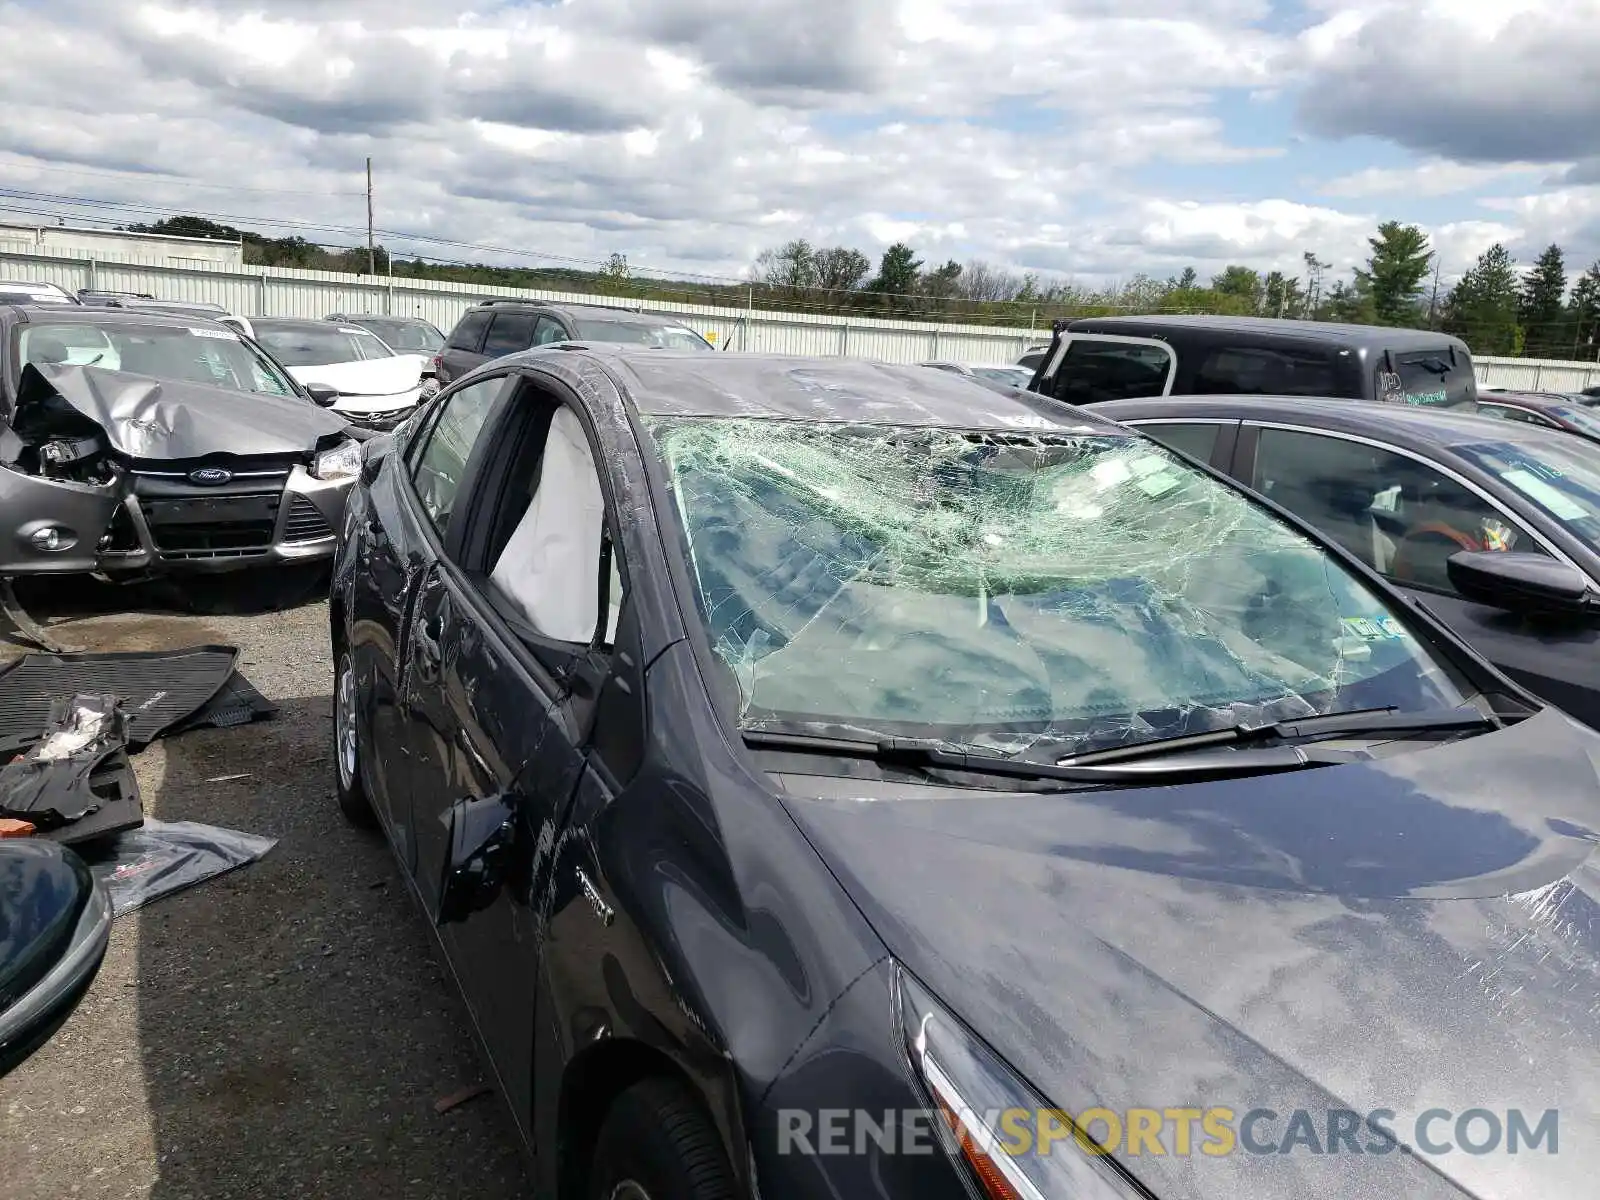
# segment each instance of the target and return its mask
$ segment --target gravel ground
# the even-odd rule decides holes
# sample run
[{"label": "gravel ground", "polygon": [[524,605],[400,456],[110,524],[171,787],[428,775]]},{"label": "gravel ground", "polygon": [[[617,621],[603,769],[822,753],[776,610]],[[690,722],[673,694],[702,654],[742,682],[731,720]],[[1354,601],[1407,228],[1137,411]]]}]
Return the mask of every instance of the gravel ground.
[{"label": "gravel ground", "polygon": [[[328,734],[331,673],[324,602],[310,602],[283,611],[239,612],[260,589],[246,581],[206,590],[207,603],[223,612],[201,616],[159,611],[162,598],[76,581],[23,592],[25,604],[64,643],[85,650],[143,650],[222,642],[241,646],[243,673],[281,709],[277,718],[232,730],[199,730],[156,743],[134,759],[148,815],[216,824],[281,839],[265,860],[116,920],[105,965],[78,1010],[51,1043],[0,1083],[0,1196],[5,1200],[117,1197],[194,1200],[264,1197],[498,1198],[530,1195],[511,1120],[492,1094],[439,1114],[433,1104],[484,1079],[465,1010],[385,843],[344,824],[335,805]],[[0,658],[22,652],[0,642]],[[246,772],[245,780],[206,782]]]}]

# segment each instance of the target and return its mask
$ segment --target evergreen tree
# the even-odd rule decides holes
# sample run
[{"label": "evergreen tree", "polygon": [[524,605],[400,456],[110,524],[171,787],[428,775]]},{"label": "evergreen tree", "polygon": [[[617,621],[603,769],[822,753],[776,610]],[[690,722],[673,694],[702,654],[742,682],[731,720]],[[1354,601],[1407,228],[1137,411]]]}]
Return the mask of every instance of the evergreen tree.
[{"label": "evergreen tree", "polygon": [[1557,358],[1570,351],[1572,333],[1564,303],[1567,290],[1567,278],[1562,249],[1553,243],[1540,256],[1523,280],[1519,298],[1519,318],[1526,335],[1526,355],[1539,358]]},{"label": "evergreen tree", "polygon": [[1484,252],[1453,288],[1447,302],[1445,329],[1465,340],[1473,353],[1480,355],[1507,355],[1516,353],[1523,336],[1518,322],[1519,283],[1513,260],[1504,246],[1497,243]]},{"label": "evergreen tree", "polygon": [[1588,359],[1600,358],[1600,260],[1596,260],[1579,279],[1573,290],[1569,307],[1572,341],[1561,356]]},{"label": "evergreen tree", "polygon": [[1373,317],[1378,324],[1396,326],[1420,324],[1418,305],[1422,291],[1422,282],[1429,272],[1433,257],[1426,234],[1417,226],[1387,221],[1380,224],[1377,236],[1369,239],[1371,253],[1366,268],[1356,270],[1357,287],[1370,296]]}]

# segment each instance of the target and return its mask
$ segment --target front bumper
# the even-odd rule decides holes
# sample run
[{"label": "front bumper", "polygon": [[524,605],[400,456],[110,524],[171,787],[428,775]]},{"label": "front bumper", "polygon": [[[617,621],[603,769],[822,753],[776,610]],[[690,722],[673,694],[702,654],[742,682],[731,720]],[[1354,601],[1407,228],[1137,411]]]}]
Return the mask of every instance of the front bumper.
[{"label": "front bumper", "polygon": [[[100,487],[0,470],[0,574],[55,574],[97,572],[119,576],[176,573],[211,573],[331,559],[352,479],[320,480],[299,465],[263,474],[257,482],[242,477],[226,488],[200,489],[186,483],[182,473],[137,472],[111,485]],[[42,527],[63,531],[60,549],[46,550],[35,544],[31,536]]]}]

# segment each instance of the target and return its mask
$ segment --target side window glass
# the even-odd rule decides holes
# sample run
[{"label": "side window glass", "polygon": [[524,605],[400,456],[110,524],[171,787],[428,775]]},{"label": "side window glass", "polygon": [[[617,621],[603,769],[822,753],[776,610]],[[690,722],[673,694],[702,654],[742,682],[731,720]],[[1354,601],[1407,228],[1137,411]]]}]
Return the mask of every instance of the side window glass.
[{"label": "side window glass", "polygon": [[447,537],[467,464],[480,437],[497,407],[498,398],[507,384],[503,376],[480,382],[444,397],[441,402],[443,406],[414,465],[413,476],[415,487],[425,513],[441,539]]},{"label": "side window glass", "polygon": [[1394,581],[1455,594],[1445,564],[1460,550],[1515,550],[1539,554],[1548,553],[1503,511],[1442,472],[1406,456],[1343,439],[1276,429],[1260,430],[1253,486]]},{"label": "side window glass", "polygon": [[500,312],[495,314],[482,350],[483,355],[492,358],[525,350],[532,344],[535,318],[532,314],[515,312]]},{"label": "side window glass", "polygon": [[567,336],[565,329],[559,322],[549,317],[540,317],[535,327],[532,344],[536,346],[549,344],[565,340]]},{"label": "side window glass", "polygon": [[1081,405],[1116,399],[1156,396],[1164,392],[1171,362],[1171,353],[1163,347],[1073,336],[1055,373],[1050,392],[1055,398],[1066,403]]},{"label": "side window glass", "polygon": [[535,632],[554,641],[589,645],[599,636],[609,643],[621,608],[621,571],[607,536],[605,505],[596,461],[581,421],[570,407],[563,405],[552,416],[537,470],[539,474],[526,509],[491,568],[489,580]]},{"label": "side window glass", "polygon": [[1210,463],[1222,426],[1214,423],[1144,423],[1136,426],[1141,433],[1164,445],[1188,454],[1202,462]]},{"label": "side window glass", "polygon": [[1338,395],[1332,359],[1317,353],[1253,347],[1226,347],[1209,350],[1197,371],[1193,386],[1195,394],[1237,394],[1331,396]]},{"label": "side window glass", "polygon": [[450,348],[472,351],[476,351],[490,318],[489,312],[475,311],[464,315],[453,330],[447,343]]}]

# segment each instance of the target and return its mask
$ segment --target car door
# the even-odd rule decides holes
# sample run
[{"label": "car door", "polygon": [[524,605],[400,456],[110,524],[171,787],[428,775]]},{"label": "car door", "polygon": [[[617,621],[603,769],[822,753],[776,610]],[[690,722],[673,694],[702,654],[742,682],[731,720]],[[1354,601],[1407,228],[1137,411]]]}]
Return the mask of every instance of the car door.
[{"label": "car door", "polygon": [[427,814],[416,805],[417,783],[433,760],[434,746],[417,732],[421,725],[437,726],[448,737],[448,716],[438,687],[436,585],[439,561],[454,538],[459,537],[464,488],[506,401],[507,376],[497,374],[441,395],[409,458],[395,499],[396,520],[408,533],[408,563],[403,575],[394,582],[406,587],[389,602],[400,614],[401,628],[395,641],[398,666],[393,728],[374,748],[374,757],[387,757],[386,772],[403,778],[404,796],[390,799],[398,842],[405,846],[407,865],[415,868],[422,848],[438,837],[433,827],[420,823]]},{"label": "car door", "polygon": [[1241,441],[1243,481],[1321,531],[1417,599],[1485,657],[1534,692],[1590,724],[1600,725],[1600,692],[1594,691],[1588,667],[1600,645],[1600,631],[1590,624],[1534,625],[1522,616],[1469,601],[1450,583],[1448,557],[1462,550],[1512,550],[1552,557],[1576,566],[1557,546],[1485,489],[1451,469],[1409,449],[1327,431],[1260,425]]},{"label": "car door", "polygon": [[[417,888],[434,919],[508,1100],[531,1140],[534,1018],[543,933],[538,884],[547,871],[558,832],[583,771],[586,746],[606,676],[623,592],[592,441],[573,404],[558,404],[534,385],[522,384],[496,420],[485,456],[470,469],[465,529],[447,541],[420,589],[413,617],[417,630],[408,698],[413,714],[413,804],[418,827]],[[491,858],[497,881],[485,889],[474,883]]]},{"label": "car door", "polygon": [[463,376],[486,360],[480,350],[493,313],[485,309],[473,309],[464,314],[452,331],[440,355],[440,381],[441,387]]},{"label": "car door", "polygon": [[1164,395],[1170,392],[1177,365],[1176,353],[1170,345],[1160,340],[1105,334],[1065,334],[1041,379],[1038,391],[1066,404],[1083,405],[1104,401]]}]

